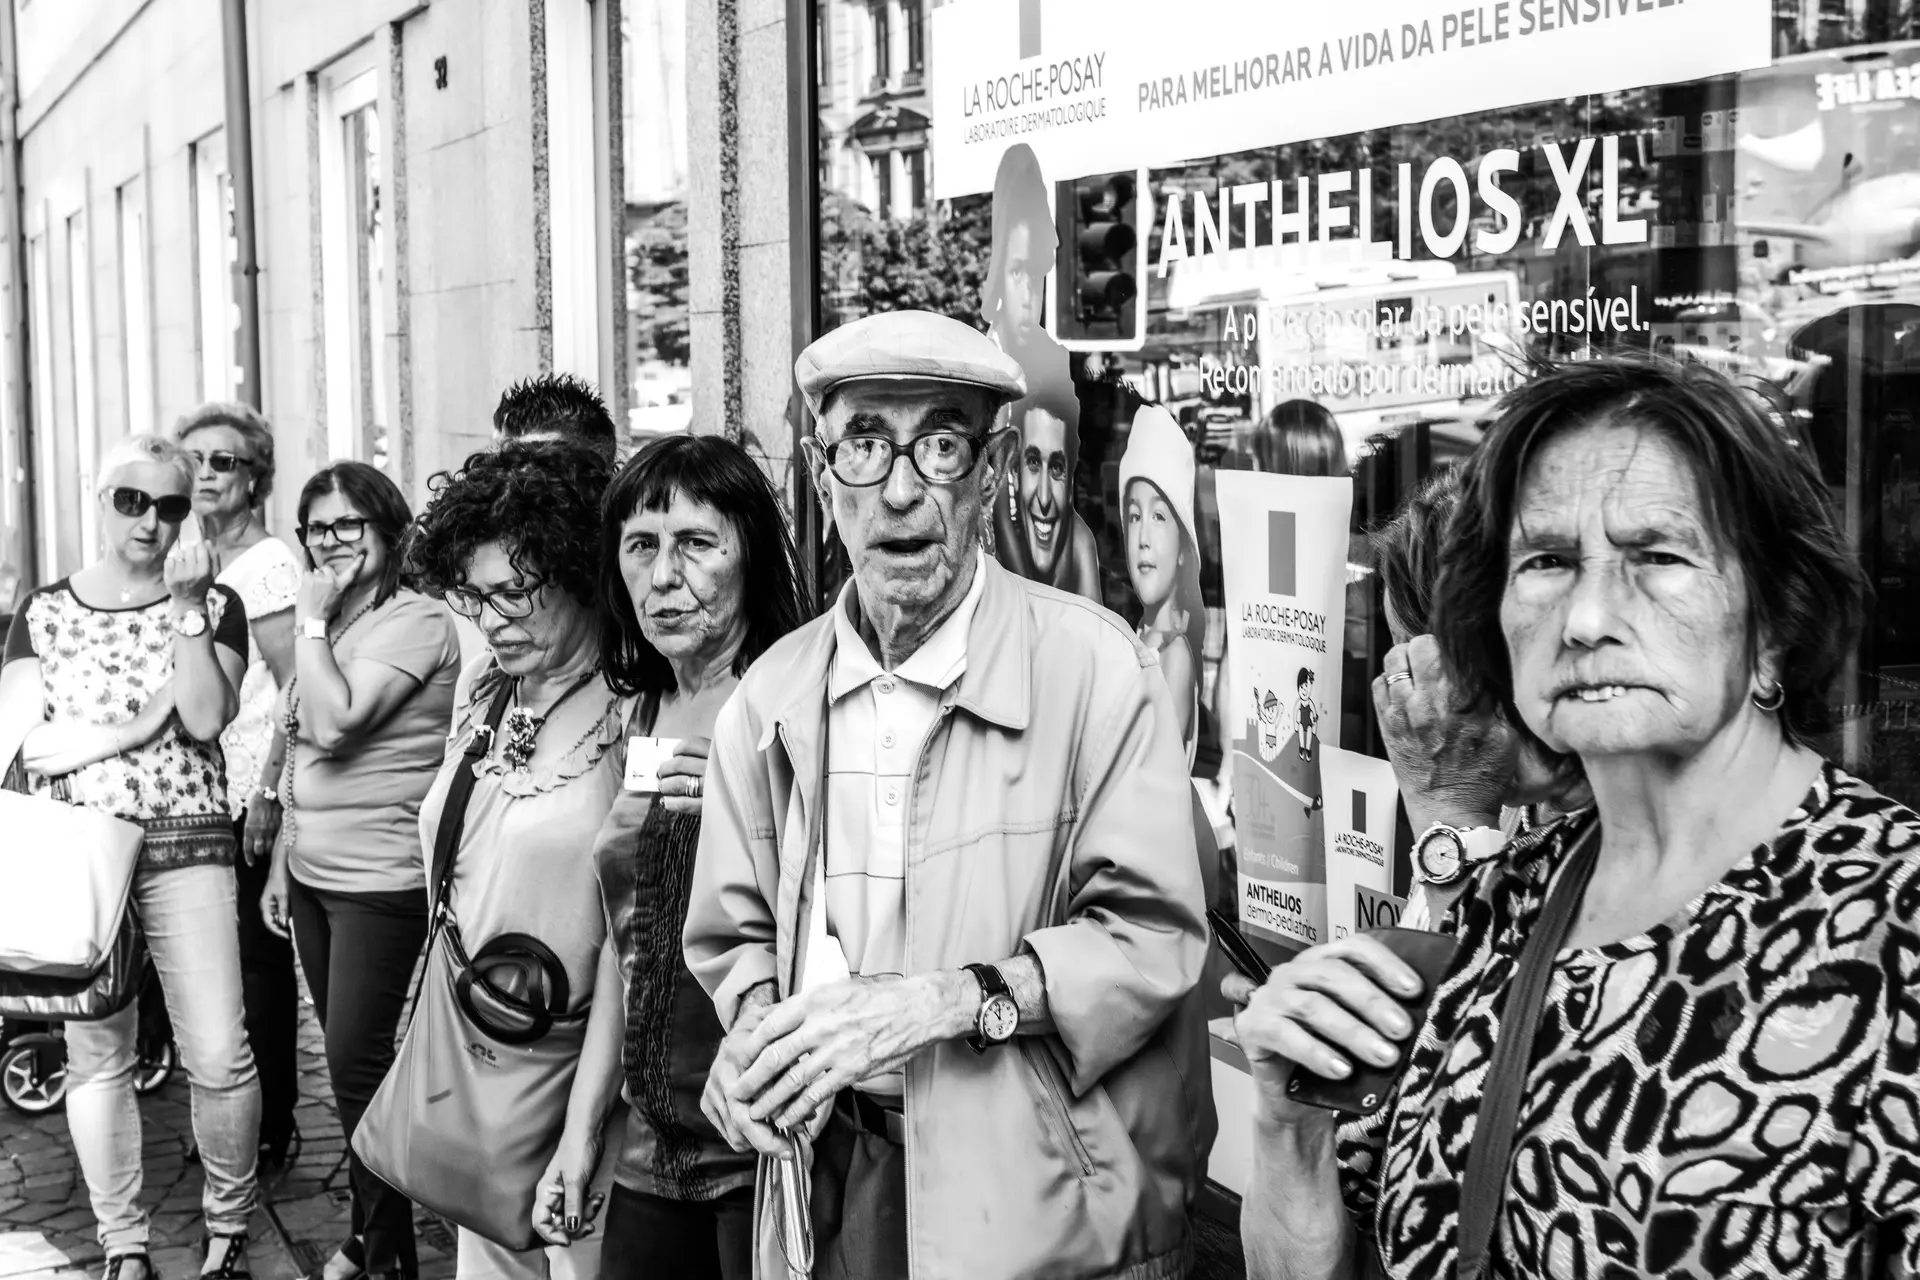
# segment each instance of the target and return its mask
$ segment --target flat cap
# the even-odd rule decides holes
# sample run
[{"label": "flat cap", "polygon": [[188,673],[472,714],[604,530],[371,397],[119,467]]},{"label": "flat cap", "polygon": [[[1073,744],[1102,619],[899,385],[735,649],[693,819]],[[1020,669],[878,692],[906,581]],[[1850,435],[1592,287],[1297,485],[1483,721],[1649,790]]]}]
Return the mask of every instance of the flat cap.
[{"label": "flat cap", "polygon": [[899,311],[868,316],[837,328],[812,343],[795,361],[795,380],[810,410],[818,418],[829,391],[844,383],[859,380],[931,380],[978,386],[997,396],[997,406],[1023,397],[1027,388],[1021,366],[980,331],[957,320],[928,311]]}]

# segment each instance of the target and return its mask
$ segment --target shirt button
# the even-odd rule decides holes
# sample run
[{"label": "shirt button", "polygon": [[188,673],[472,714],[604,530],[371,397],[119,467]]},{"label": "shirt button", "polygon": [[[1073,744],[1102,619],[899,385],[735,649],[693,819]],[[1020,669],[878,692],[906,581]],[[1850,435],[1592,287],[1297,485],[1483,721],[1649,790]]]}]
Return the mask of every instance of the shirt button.
[{"label": "shirt button", "polygon": [[884,748],[890,748],[894,747],[896,739],[894,733],[890,732],[883,733],[881,741]]},{"label": "shirt button", "polygon": [[883,678],[876,682],[876,687],[881,694],[889,694],[894,691],[894,684],[892,680]]},{"label": "shirt button", "polygon": [[898,801],[898,792],[894,789],[889,789],[886,793],[886,802],[890,805],[895,805]]}]

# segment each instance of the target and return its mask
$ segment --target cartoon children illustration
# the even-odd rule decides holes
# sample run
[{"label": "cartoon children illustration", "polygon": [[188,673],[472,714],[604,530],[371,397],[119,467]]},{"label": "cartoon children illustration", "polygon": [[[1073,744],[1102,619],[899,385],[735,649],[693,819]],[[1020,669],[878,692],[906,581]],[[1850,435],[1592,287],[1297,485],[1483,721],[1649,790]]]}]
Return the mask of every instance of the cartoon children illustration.
[{"label": "cartoon children illustration", "polygon": [[[1300,803],[1309,819],[1323,807],[1318,756],[1318,726],[1326,711],[1312,696],[1318,675],[1310,668],[1301,667],[1295,681],[1296,691],[1290,727],[1277,689],[1254,687],[1254,716],[1248,727],[1261,757],[1269,766],[1267,773]],[[1283,729],[1293,730],[1282,739]]]},{"label": "cartoon children illustration", "polygon": [[1317,728],[1321,713],[1312,695],[1317,674],[1310,668],[1302,666],[1299,671],[1297,682],[1296,713],[1298,752],[1303,760],[1313,760],[1317,739]]},{"label": "cartoon children illustration", "polygon": [[1199,724],[1200,660],[1206,632],[1194,517],[1195,454],[1187,436],[1166,408],[1146,404],[1137,411],[1120,467],[1128,576],[1143,607],[1139,637],[1160,655],[1162,669],[1173,695],[1190,766],[1195,755]]}]

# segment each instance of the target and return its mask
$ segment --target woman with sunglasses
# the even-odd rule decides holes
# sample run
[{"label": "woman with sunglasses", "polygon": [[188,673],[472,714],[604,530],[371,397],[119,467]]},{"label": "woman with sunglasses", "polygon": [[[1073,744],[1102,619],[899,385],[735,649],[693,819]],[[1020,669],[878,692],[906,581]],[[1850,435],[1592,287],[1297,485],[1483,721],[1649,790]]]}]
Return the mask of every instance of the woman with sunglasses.
[{"label": "woman with sunglasses", "polygon": [[[214,561],[206,545],[178,546],[181,523],[191,514],[192,462],[178,446],[156,435],[134,435],[112,448],[100,464],[100,559],[72,576],[33,592],[11,622],[0,683],[0,741],[19,744],[29,790],[141,824],[145,832],[131,897],[159,977],[191,1088],[192,1125],[204,1169],[203,1205],[209,1274],[244,1278],[249,1217],[255,1205],[260,1089],[244,1028],[233,860],[236,847],[219,738],[235,714],[248,652],[246,613],[235,593],[215,583]],[[106,1259],[105,1280],[150,1280],[149,1220],[143,1205],[141,1120],[133,1088],[138,1002],[106,1020],[68,1024],[67,1118]]]},{"label": "woman with sunglasses", "polygon": [[272,432],[260,412],[245,404],[210,402],[188,412],[174,425],[173,436],[197,467],[193,497],[195,521],[183,526],[183,537],[198,533],[214,555],[219,583],[235,591],[246,608],[252,657],[239,690],[239,710],[220,741],[227,768],[228,798],[241,853],[234,866],[240,905],[240,941],[247,1034],[255,1055],[262,1093],[261,1166],[284,1166],[297,1148],[298,1132],[294,1114],[299,1094],[297,1048],[299,997],[292,946],[266,929],[256,906],[266,883],[279,813],[272,799],[278,779],[261,776],[273,733],[274,708],[279,690],[292,676],[294,641],[293,603],[302,568],[287,544],[266,531],[262,509],[274,486],[275,454]]},{"label": "woman with sunglasses", "polygon": [[[444,749],[460,655],[451,617],[437,601],[403,587],[401,544],[412,514],[395,482],[368,464],[343,460],[319,472],[304,487],[298,505],[299,533],[309,564],[296,596],[295,677],[280,699],[280,721],[267,765],[278,786],[279,835],[260,911],[269,929],[285,938],[289,922],[325,1039],[330,1080],[347,1142],[394,1058],[395,1035],[416,960],[427,936],[427,909],[418,833],[420,808]],[[410,1203],[368,1171],[350,1148],[351,1232],[316,1276],[328,1280],[418,1273]]]},{"label": "woman with sunglasses", "polygon": [[[607,939],[593,852],[597,835],[622,786],[628,726],[637,699],[617,693],[603,669],[595,604],[601,499],[611,476],[604,456],[568,442],[517,444],[470,456],[458,472],[434,478],[435,496],[408,543],[408,566],[424,589],[438,591],[484,634],[488,650],[472,664],[444,764],[421,813],[420,844],[432,856],[455,771],[501,695],[506,701],[466,806],[447,899],[464,948],[478,968],[489,953],[526,963],[525,996],[585,1030],[555,1163],[566,1171],[566,1187],[538,1228],[550,1247],[519,1254],[463,1227],[458,1231],[457,1280],[596,1276],[602,1249],[591,1224],[612,1177],[612,1162],[600,1160],[606,1127],[618,1100],[620,1046],[625,1033],[621,976]],[[482,991],[465,1017],[476,1044],[506,1046],[519,1026],[482,1020],[512,1012]],[[540,1180],[541,1170],[499,1169],[494,1176]]]}]

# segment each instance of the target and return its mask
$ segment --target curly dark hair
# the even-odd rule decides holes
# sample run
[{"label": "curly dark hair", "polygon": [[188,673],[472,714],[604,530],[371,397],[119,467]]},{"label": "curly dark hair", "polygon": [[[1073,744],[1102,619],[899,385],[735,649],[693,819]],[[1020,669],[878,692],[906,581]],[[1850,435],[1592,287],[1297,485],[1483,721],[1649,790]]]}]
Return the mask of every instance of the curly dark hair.
[{"label": "curly dark hair", "polygon": [[602,505],[599,562],[599,589],[603,664],[610,686],[622,694],[669,692],[676,687],[672,667],[644,636],[620,567],[621,527],[638,511],[666,511],[677,494],[710,507],[731,523],[742,547],[741,580],[747,628],[732,669],[738,676],[776,641],[806,621],[798,557],[775,490],[751,456],[738,444],[719,436],[668,436],[646,445],[628,461],[606,491]]},{"label": "curly dark hair", "polygon": [[1776,649],[1784,698],[1779,721],[1788,739],[1803,744],[1833,725],[1828,699],[1833,682],[1854,647],[1864,614],[1866,580],[1834,519],[1828,494],[1809,456],[1767,419],[1755,402],[1724,377],[1704,367],[1639,356],[1617,356],[1550,366],[1509,396],[1482,443],[1463,468],[1461,501],[1450,527],[1435,597],[1434,632],[1463,697],[1480,706],[1496,701],[1516,727],[1525,728],[1514,703],[1510,657],[1499,615],[1507,580],[1509,532],[1523,479],[1535,451],[1565,432],[1604,422],[1658,431],[1692,463],[1709,529],[1741,567],[1747,585],[1750,643]]},{"label": "curly dark hair", "polygon": [[560,588],[588,609],[594,606],[600,499],[611,478],[610,462],[595,450],[566,440],[512,444],[470,455],[457,472],[438,472],[428,481],[432,499],[412,527],[406,542],[406,572],[422,591],[440,596],[463,584],[475,550],[497,540],[508,548],[510,562],[523,576]]}]

